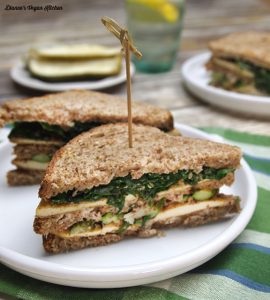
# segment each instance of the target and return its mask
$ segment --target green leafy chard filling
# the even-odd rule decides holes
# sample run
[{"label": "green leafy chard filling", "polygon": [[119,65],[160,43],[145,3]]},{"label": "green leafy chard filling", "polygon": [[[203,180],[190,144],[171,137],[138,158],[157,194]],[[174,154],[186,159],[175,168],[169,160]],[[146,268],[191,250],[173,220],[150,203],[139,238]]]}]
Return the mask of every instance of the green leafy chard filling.
[{"label": "green leafy chard filling", "polygon": [[222,87],[225,89],[237,89],[247,85],[247,82],[244,80],[240,79],[234,80],[232,82],[227,74],[220,72],[213,71],[211,75],[211,79],[210,84],[214,86],[221,87]]},{"label": "green leafy chard filling", "polygon": [[50,199],[52,203],[57,204],[72,202],[89,201],[96,201],[102,198],[108,198],[108,204],[117,207],[120,212],[124,206],[125,198],[129,193],[135,196],[138,196],[146,201],[150,205],[156,194],[169,188],[180,180],[184,180],[184,183],[193,185],[204,179],[214,179],[219,180],[235,170],[231,168],[215,169],[214,168],[204,167],[200,174],[190,170],[180,170],[176,173],[162,174],[149,173],[144,175],[138,179],[132,179],[130,175],[113,179],[108,185],[101,185],[88,190],[88,189],[81,192],[74,193],[73,190],[59,194]]},{"label": "green leafy chard filling", "polygon": [[255,86],[258,90],[262,91],[268,94],[270,94],[270,70],[267,69],[259,66],[257,66],[251,63],[240,60],[237,60],[236,62],[239,67],[250,71],[254,74]]},{"label": "green leafy chard filling", "polygon": [[14,126],[9,135],[9,138],[27,138],[37,140],[43,140],[47,141],[52,140],[60,140],[66,142],[83,132],[95,127],[101,125],[101,123],[95,122],[75,122],[74,126],[68,128],[64,128],[58,125],[51,125],[47,123],[41,122],[14,122]]},{"label": "green leafy chard filling", "polygon": [[[243,70],[247,70],[253,73],[254,75],[254,84],[257,89],[265,93],[270,94],[270,70],[253,64],[249,62],[241,60],[235,59],[230,59],[228,58],[225,60],[235,63],[239,68]],[[229,88],[239,88],[247,84],[245,81],[241,79],[237,80],[232,84],[229,79],[229,77],[225,74],[221,72],[212,72],[212,76],[210,84],[214,85],[215,86],[221,86],[225,88],[229,86],[231,87]]]}]

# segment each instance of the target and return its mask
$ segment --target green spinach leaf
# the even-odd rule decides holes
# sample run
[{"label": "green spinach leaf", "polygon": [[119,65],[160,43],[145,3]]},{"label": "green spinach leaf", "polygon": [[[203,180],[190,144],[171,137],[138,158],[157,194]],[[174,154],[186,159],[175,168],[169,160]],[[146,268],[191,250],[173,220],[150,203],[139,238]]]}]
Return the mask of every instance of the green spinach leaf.
[{"label": "green spinach leaf", "polygon": [[124,205],[126,195],[130,194],[138,196],[146,201],[151,205],[151,202],[156,195],[158,193],[167,189],[178,182],[179,180],[183,180],[187,184],[195,184],[201,180],[206,179],[215,179],[219,180],[226,176],[229,173],[235,171],[230,168],[216,169],[205,167],[200,173],[196,173],[190,170],[180,170],[176,173],[162,174],[151,173],[145,174],[139,179],[132,179],[130,175],[113,179],[108,185],[101,185],[88,190],[88,189],[78,193],[74,196],[74,191],[65,192],[57,195],[51,199],[52,203],[56,204],[72,202],[89,201],[96,201],[102,198],[107,198],[110,205],[117,207],[120,212]]}]

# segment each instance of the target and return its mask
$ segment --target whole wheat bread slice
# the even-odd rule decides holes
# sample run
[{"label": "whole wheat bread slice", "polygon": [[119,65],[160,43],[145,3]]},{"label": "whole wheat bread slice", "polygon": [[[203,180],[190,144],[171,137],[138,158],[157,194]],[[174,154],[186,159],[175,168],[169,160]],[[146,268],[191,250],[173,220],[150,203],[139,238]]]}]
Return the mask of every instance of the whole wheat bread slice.
[{"label": "whole wheat bread slice", "polygon": [[241,59],[248,61],[252,63],[270,69],[270,33],[266,32],[260,32],[250,31],[248,32],[239,32],[230,34],[216,40],[211,41],[209,44],[209,48],[212,52],[214,56]]},{"label": "whole wheat bread slice", "polygon": [[[26,122],[36,121],[68,127],[73,125],[74,121],[85,122],[95,122],[106,123],[127,122],[127,113],[126,100],[120,97],[98,92],[83,90],[72,90],[70,91],[26,99],[13,100],[7,102],[2,105],[3,119],[6,123],[16,121],[28,121]],[[169,111],[149,104],[133,101],[132,107],[133,119],[133,123],[139,123],[160,128],[165,131],[169,131],[173,129],[173,117]]]},{"label": "whole wheat bread slice", "polygon": [[175,172],[182,169],[190,169],[196,172],[200,172],[204,166],[216,168],[236,168],[240,165],[241,152],[238,147],[204,140],[185,137],[177,137],[171,136],[163,132],[156,128],[142,125],[133,125],[133,148],[128,148],[128,127],[126,123],[119,123],[100,126],[82,134],[76,137],[59,150],[54,156],[48,167],[39,192],[40,197],[46,200],[60,193],[70,190],[82,190],[96,186],[109,183],[114,177],[123,177],[131,174],[132,178],[137,179],[146,173],[166,173]]},{"label": "whole wheat bread slice", "polygon": [[45,173],[44,171],[38,170],[31,170],[15,169],[17,170],[12,170],[7,173],[7,181],[10,186],[27,185],[33,185],[40,184]]}]

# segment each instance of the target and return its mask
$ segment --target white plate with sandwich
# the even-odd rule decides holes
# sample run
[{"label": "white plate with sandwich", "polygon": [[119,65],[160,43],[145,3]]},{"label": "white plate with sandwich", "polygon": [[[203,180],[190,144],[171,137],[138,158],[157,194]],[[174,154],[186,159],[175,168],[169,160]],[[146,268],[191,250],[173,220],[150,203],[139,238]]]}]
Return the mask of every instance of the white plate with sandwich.
[{"label": "white plate with sandwich", "polygon": [[181,72],[185,84],[190,92],[202,100],[219,107],[235,112],[268,117],[270,116],[270,58],[268,52],[270,37],[269,33],[248,32],[246,33],[235,33],[211,42],[210,41],[209,47],[211,51],[197,55],[189,59],[183,64]]},{"label": "white plate with sandwich", "polygon": [[[56,92],[57,91],[63,91],[73,89],[86,89],[99,90],[111,87],[119,84],[125,82],[126,78],[125,69],[125,64],[122,60],[122,55],[118,47],[108,47],[97,45],[82,44],[80,45],[53,45],[31,48],[24,59],[16,61],[10,73],[12,79],[17,83],[26,87],[39,90]],[[135,67],[131,62],[131,77],[135,72]]]},{"label": "white plate with sandwich", "polygon": [[[53,221],[52,211],[59,203],[69,210],[72,204],[61,202],[71,198],[73,203],[90,191],[84,190],[83,182],[89,186],[98,178],[100,186],[105,185],[103,172],[109,171],[105,162],[111,159],[127,169],[131,163],[122,165],[121,153],[127,155],[128,149],[122,153],[123,142],[127,142],[127,125],[106,125],[109,127],[98,127],[91,133],[86,133],[76,138],[76,143],[69,142],[58,155],[45,178],[40,194],[46,205],[42,205],[34,212],[40,201],[37,197],[39,186],[7,187],[5,175],[11,167],[10,160],[12,153],[12,147],[5,136],[7,129],[1,132],[3,141],[0,145],[1,159],[0,182],[1,189],[0,210],[0,257],[2,263],[19,272],[37,279],[59,284],[79,287],[98,288],[124,287],[150,283],[166,279],[188,271],[204,263],[220,252],[240,234],[248,223],[256,207],[257,190],[255,180],[247,163],[242,159],[240,168],[235,171],[235,182],[229,187],[221,187],[221,193],[240,196],[241,212],[237,196],[224,196],[215,190],[214,194],[196,193],[189,195],[191,189],[197,184],[201,184],[198,178],[209,178],[210,182],[220,188],[222,183],[213,179],[213,174],[218,175],[223,184],[233,180],[233,167],[239,164],[240,154],[237,148],[199,140],[192,142],[188,139],[178,143],[175,137],[170,137],[154,128],[138,126],[134,126],[134,140],[140,141],[138,145],[134,144],[133,155],[140,150],[144,156],[146,152],[152,157],[154,164],[148,165],[147,160],[138,161],[144,173],[154,172],[160,154],[179,157],[178,148],[195,156],[197,149],[201,149],[200,164],[207,162],[222,169],[214,172],[207,167],[198,177],[192,173],[180,172],[189,184],[181,187],[187,188],[187,197],[179,197],[177,201],[189,201],[182,208],[177,204],[167,206],[162,199],[175,201],[170,197],[159,194],[160,198],[151,209],[163,205],[161,211],[147,213],[148,218],[144,219],[122,213],[115,220],[115,216],[106,214],[106,218],[102,218],[103,225],[87,229],[87,235],[83,223],[76,223],[70,232],[62,231],[58,234],[51,232],[47,220]],[[84,174],[81,179],[82,186],[79,193],[66,193],[64,188],[60,186],[56,175],[61,173],[61,166],[66,166],[67,173],[71,172],[72,164],[69,153],[80,153],[81,164],[76,165],[76,170],[86,167],[97,169],[97,162],[90,163],[94,152],[98,151],[97,155],[105,155],[107,147],[113,147],[115,155],[107,160],[102,160],[95,177]],[[176,221],[184,220],[187,225],[203,224],[204,217],[212,219],[227,216],[227,212],[232,216],[219,221],[192,228],[178,228],[166,229],[164,236],[145,238],[134,237],[121,240],[123,232],[135,233],[142,221],[148,223],[150,231],[141,231],[146,237],[149,233],[158,234],[153,225],[170,225],[163,221],[170,215],[171,224],[175,225]],[[119,229],[110,236],[119,242],[100,247],[86,248],[81,250],[66,252],[66,251],[96,244],[109,243],[114,239],[106,241],[106,232],[102,238],[98,240],[94,233],[113,230],[125,214],[125,221],[132,225]],[[181,124],[175,124],[184,136],[206,139],[214,141],[215,137]],[[73,179],[77,175],[67,177],[62,171],[63,181],[70,191],[77,183]],[[189,210],[189,217],[182,219],[173,219],[175,212],[183,214],[183,210]],[[122,205],[116,198],[100,199],[102,206],[109,199],[111,205]],[[115,142],[109,145],[104,139],[104,133],[109,134]],[[142,130],[150,141],[151,147],[147,150],[146,142],[143,138]],[[164,171],[170,171],[176,167],[168,162]],[[33,222],[35,218],[35,231],[43,235],[43,247],[40,235],[33,232]],[[89,145],[90,137],[98,139],[96,143]],[[211,157],[204,151],[205,147],[216,156]],[[139,169],[135,167],[133,176],[139,176]],[[164,149],[159,148],[158,140],[163,141]],[[187,167],[192,168],[193,161],[187,161]],[[89,146],[91,151],[85,152],[84,144]],[[156,177],[145,174],[150,181]],[[190,217],[190,209],[195,211],[192,219]],[[165,183],[169,177],[162,177],[162,182]],[[48,197],[55,202],[45,202]],[[80,207],[87,214],[86,207]],[[223,168],[229,162],[230,167]],[[102,190],[97,186],[96,192]],[[93,197],[94,189],[90,189]],[[207,201],[206,197],[213,197]],[[78,144],[82,147],[78,150]],[[82,161],[87,157],[88,161]],[[6,229],[8,223],[8,235]]]}]

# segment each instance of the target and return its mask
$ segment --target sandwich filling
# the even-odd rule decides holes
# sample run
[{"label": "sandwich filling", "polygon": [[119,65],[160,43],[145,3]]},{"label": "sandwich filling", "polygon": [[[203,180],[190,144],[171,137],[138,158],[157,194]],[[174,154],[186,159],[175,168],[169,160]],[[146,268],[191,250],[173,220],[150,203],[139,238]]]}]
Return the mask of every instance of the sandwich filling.
[{"label": "sandwich filling", "polygon": [[21,138],[33,140],[50,141],[68,142],[68,141],[81,133],[102,124],[99,122],[74,122],[74,125],[71,127],[64,127],[57,125],[53,125],[43,122],[15,122],[14,126],[9,136],[10,139],[17,138]]},{"label": "sandwich filling", "polygon": [[[11,162],[17,167],[18,172],[23,171],[25,175],[36,176],[36,182],[34,179],[33,183],[38,183],[43,175],[47,167],[49,162],[56,151],[64,144],[74,137],[83,132],[100,125],[102,123],[94,122],[75,122],[72,127],[63,127],[42,122],[15,122],[14,126],[9,135],[9,139],[15,144],[14,153],[16,158]],[[14,177],[14,171],[10,171],[8,175],[9,183],[12,184]],[[15,181],[14,185],[16,185]]]},{"label": "sandwich filling", "polygon": [[241,93],[245,93],[259,95],[265,95],[270,94],[270,70],[266,68],[259,66],[244,60],[226,57],[220,57],[212,56],[212,57],[206,66],[211,71],[211,79],[210,84],[214,86],[223,88],[223,89],[235,91]]},{"label": "sandwich filling", "polygon": [[[41,173],[36,183],[38,183],[40,176],[42,176],[55,152],[62,146],[70,140],[81,133],[103,124],[100,122],[76,122],[70,127],[64,127],[57,125],[53,125],[43,122],[15,122],[14,126],[9,135],[9,139],[16,145],[14,148],[14,153],[16,157],[12,162],[17,168],[17,170],[22,170],[25,172],[29,171],[30,172],[35,171]],[[172,130],[170,134],[175,135],[180,134]],[[12,170],[9,175],[13,174]]]},{"label": "sandwich filling", "polygon": [[129,176],[115,178],[107,185],[101,185],[88,190],[80,191],[70,191],[51,197],[50,202],[42,201],[36,211],[34,226],[35,232],[45,235],[50,233],[62,238],[95,236],[113,233],[122,235],[133,232],[141,232],[154,228],[160,223],[176,218],[190,216],[207,209],[215,209],[226,208],[226,212],[234,213],[239,211],[239,197],[227,196],[219,193],[219,189],[223,184],[230,185],[234,179],[234,170],[230,168],[216,169],[204,167],[200,173],[186,170],[180,170],[176,173],[162,174],[144,174],[140,179],[133,179]]}]

